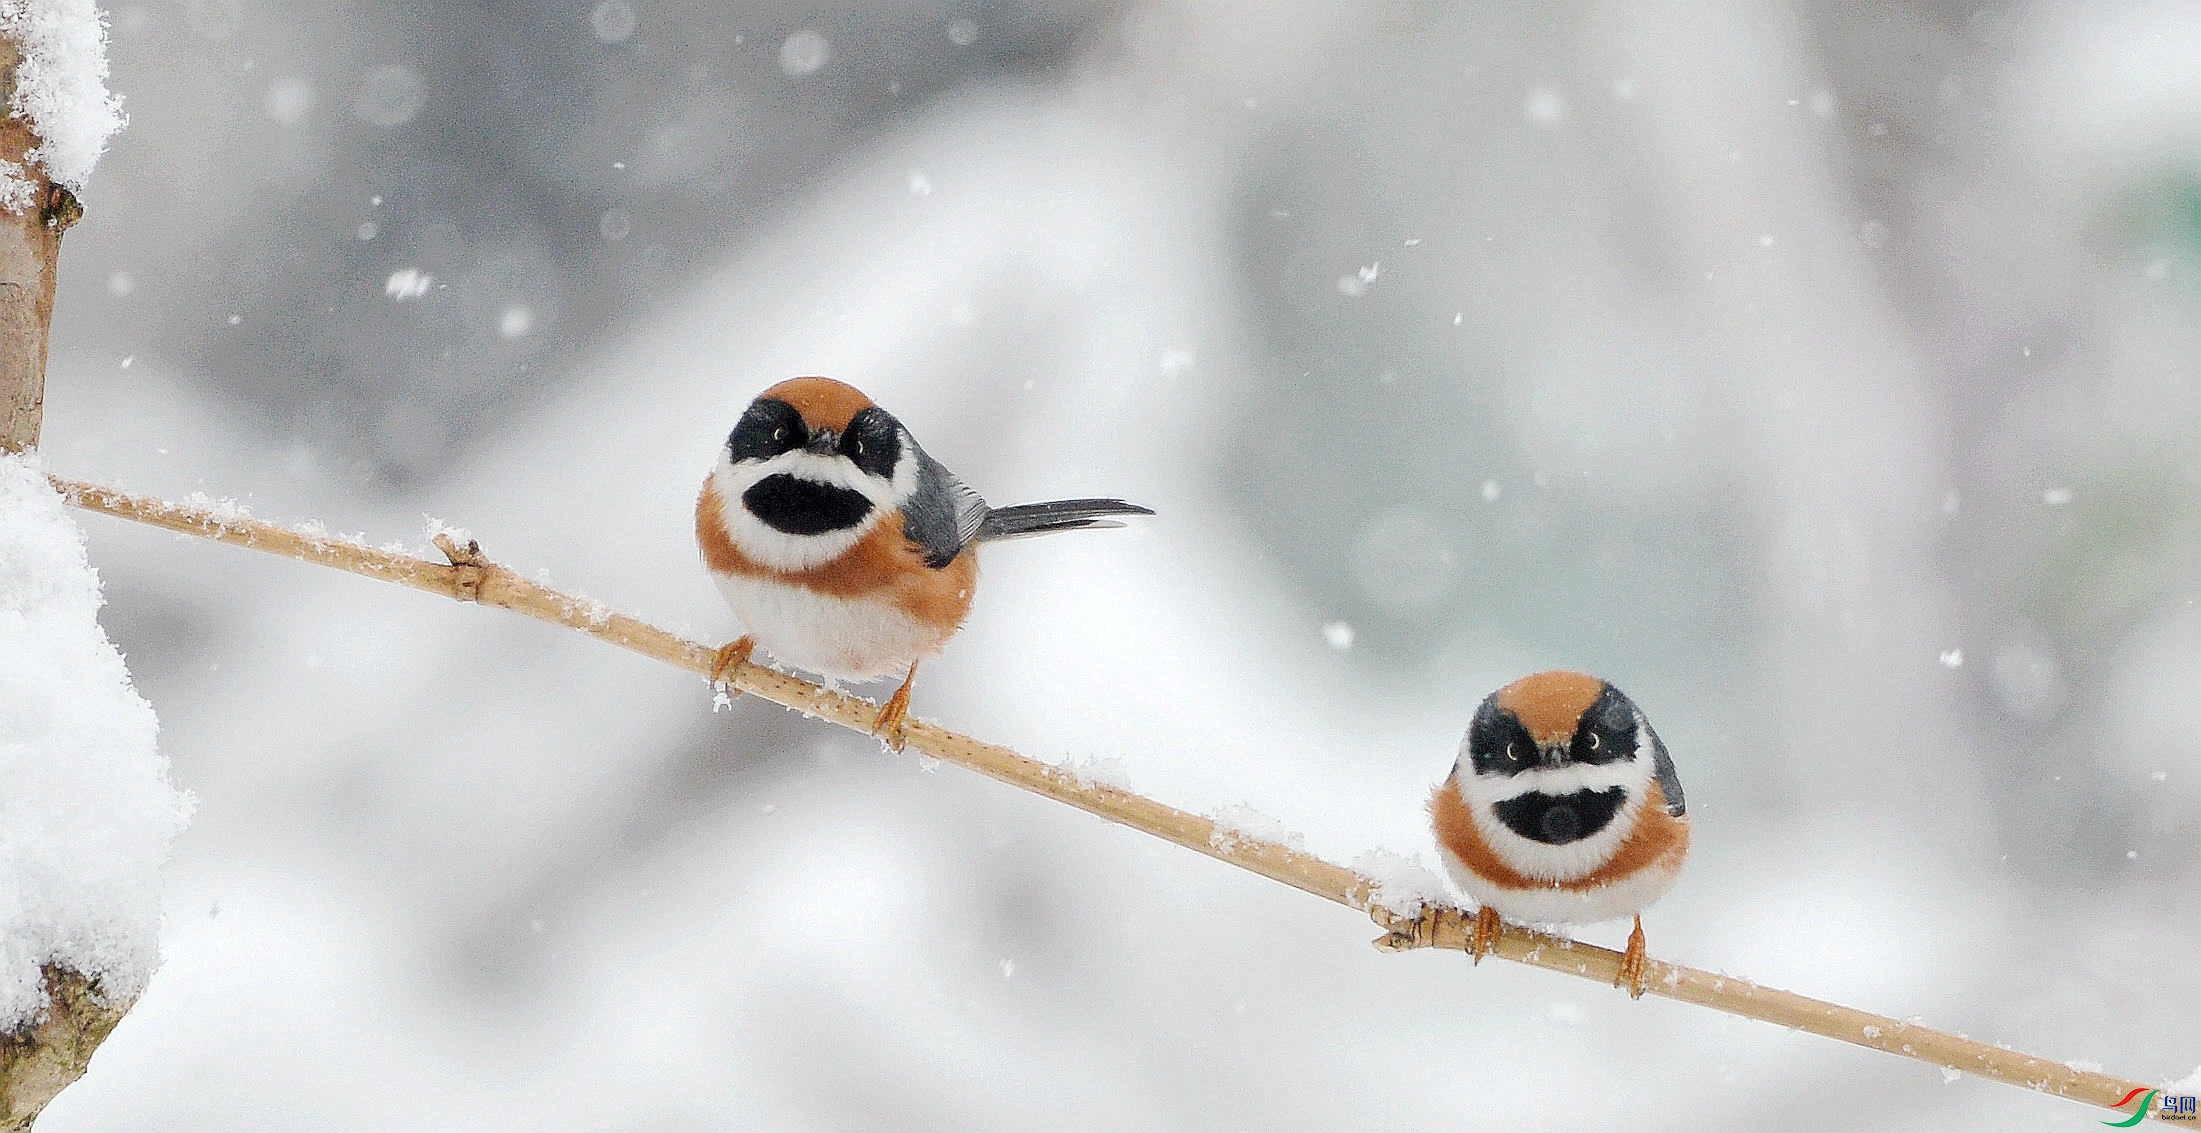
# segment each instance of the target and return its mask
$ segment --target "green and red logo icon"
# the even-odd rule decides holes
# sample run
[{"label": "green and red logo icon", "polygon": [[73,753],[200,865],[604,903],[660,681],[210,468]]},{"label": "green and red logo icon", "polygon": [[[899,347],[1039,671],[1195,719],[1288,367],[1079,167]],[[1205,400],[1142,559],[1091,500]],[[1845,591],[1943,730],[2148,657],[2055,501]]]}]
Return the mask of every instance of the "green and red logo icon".
[{"label": "green and red logo icon", "polygon": [[2192,1094],[2166,1094],[2162,1091],[2136,1087],[2111,1108],[2120,1110],[2138,1100],[2138,1104],[2129,1117],[2121,1121],[2103,1121],[2104,1125],[2121,1128],[2136,1126],[2150,1114],[2150,1105],[2156,1106],[2154,1115],[2163,1120],[2189,1122],[2201,1121],[2201,1107],[2197,1107],[2197,1096]]}]

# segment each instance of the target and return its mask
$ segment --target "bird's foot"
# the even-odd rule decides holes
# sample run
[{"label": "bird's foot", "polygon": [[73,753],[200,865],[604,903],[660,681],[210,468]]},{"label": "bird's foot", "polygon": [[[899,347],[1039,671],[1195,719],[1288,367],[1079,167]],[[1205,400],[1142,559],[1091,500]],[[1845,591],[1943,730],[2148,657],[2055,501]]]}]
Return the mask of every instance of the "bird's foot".
[{"label": "bird's foot", "polygon": [[735,695],[739,695],[740,690],[733,687],[728,678],[734,668],[749,660],[755,648],[754,638],[745,636],[721,646],[716,652],[710,676],[712,685],[723,687]]},{"label": "bird's foot", "polygon": [[886,743],[893,751],[900,752],[906,744],[906,722],[916,669],[914,664],[904,681],[882,708],[873,725],[872,734]]},{"label": "bird's foot", "polygon": [[1479,908],[1468,951],[1478,965],[1483,957],[1494,952],[1500,936],[1502,921],[1497,911],[1486,903]]},{"label": "bird's foot", "polygon": [[1646,972],[1647,960],[1645,939],[1639,914],[1636,918],[1614,982],[1614,987],[1628,990],[1632,998],[1640,999],[1646,990]]}]

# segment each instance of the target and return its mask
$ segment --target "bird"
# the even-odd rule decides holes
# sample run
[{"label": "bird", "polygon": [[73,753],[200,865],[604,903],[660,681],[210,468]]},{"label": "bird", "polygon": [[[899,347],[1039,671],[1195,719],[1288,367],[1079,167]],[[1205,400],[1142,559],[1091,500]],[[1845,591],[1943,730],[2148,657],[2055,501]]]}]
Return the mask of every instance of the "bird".
[{"label": "bird", "polygon": [[695,535],[707,571],[746,632],[716,651],[711,679],[718,685],[759,646],[784,663],[839,680],[860,681],[904,673],[904,680],[877,716],[871,731],[897,751],[903,746],[911,690],[920,662],[939,652],[969,616],[977,580],[976,545],[1017,537],[1080,529],[1124,526],[1110,517],[1154,514],[1120,499],[1073,499],[995,508],[923,450],[902,422],[853,386],[829,378],[807,375],[775,384],[754,398],[731,431],[696,498]]},{"label": "bird", "polygon": [[1616,687],[1593,675],[1549,670],[1520,678],[1486,697],[1475,712],[1451,772],[1433,793],[1428,807],[1441,859],[1459,888],[1480,905],[1470,949],[1477,962],[1496,946],[1501,918],[1530,923],[1588,924],[1633,916],[1634,924],[1615,984],[1639,999],[1644,990],[1646,958],[1641,912],[1672,889],[1688,851],[1689,826],[1683,790],[1672,758],[1640,708]]}]

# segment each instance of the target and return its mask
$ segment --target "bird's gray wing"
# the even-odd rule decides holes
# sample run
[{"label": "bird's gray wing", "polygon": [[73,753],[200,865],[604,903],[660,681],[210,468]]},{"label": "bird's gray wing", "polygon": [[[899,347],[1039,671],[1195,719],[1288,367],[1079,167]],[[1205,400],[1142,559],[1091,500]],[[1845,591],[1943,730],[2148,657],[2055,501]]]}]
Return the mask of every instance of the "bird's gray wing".
[{"label": "bird's gray wing", "polygon": [[978,533],[989,510],[983,498],[920,448],[915,451],[918,464],[918,484],[912,496],[902,507],[906,536],[923,548],[928,567],[944,569]]},{"label": "bird's gray wing", "polygon": [[1670,756],[1666,747],[1646,719],[1639,714],[1637,724],[1651,740],[1653,749],[1655,778],[1664,796],[1668,813],[1674,817],[1682,817],[1686,812],[1683,790],[1676,767]]}]

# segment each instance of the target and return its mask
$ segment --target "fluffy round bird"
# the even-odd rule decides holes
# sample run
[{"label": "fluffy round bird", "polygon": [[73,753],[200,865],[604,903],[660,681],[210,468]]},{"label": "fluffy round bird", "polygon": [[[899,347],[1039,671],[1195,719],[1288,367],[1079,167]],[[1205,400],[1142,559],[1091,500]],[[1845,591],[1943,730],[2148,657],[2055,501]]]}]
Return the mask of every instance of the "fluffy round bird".
[{"label": "fluffy round bird", "polygon": [[1521,923],[1592,923],[1632,916],[1636,919],[1616,984],[1639,998],[1644,988],[1645,950],[1640,913],[1673,887],[1688,850],[1689,827],[1681,783],[1667,750],[1640,709],[1622,692],[1594,675],[1550,670],[1521,678],[1485,698],[1474,716],[1451,774],[1436,790],[1429,805],[1441,858],[1459,887],[1480,905],[1472,948],[1477,961],[1496,944],[1501,916]]},{"label": "fluffy round bird", "polygon": [[1079,528],[1120,527],[1110,516],[1154,514],[1118,499],[1076,499],[994,508],[924,451],[900,421],[850,385],[822,377],[799,377],[772,386],[754,400],[731,432],[701,490],[696,507],[696,536],[706,567],[746,634],[718,650],[714,681],[760,646],[784,663],[839,679],[860,680],[907,672],[903,682],[879,713],[873,732],[898,749],[918,663],[939,651],[969,615],[977,579],[976,544]]}]

